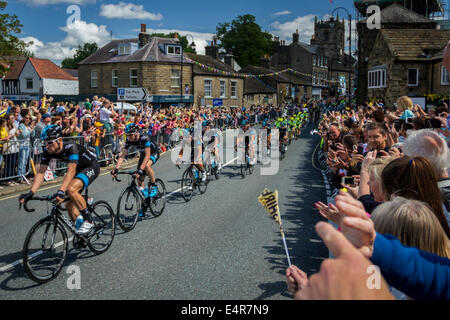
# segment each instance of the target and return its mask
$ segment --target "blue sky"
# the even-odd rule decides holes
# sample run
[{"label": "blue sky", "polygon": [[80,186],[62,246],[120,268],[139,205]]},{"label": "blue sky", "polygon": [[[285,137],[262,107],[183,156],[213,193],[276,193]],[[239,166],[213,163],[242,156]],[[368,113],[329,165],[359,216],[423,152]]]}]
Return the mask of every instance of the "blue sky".
[{"label": "blue sky", "polygon": [[[174,0],[168,1],[114,0],[9,0],[6,12],[16,14],[24,26],[19,38],[35,42],[30,48],[38,58],[48,58],[59,64],[64,57],[72,56],[76,47],[88,41],[94,41],[103,46],[110,38],[110,31],[115,39],[137,37],[141,22],[146,24],[149,32],[161,32],[177,31],[183,34],[192,34],[200,54],[207,42],[213,35],[219,22],[230,22],[239,15],[252,14],[263,29],[290,42],[292,34],[298,27],[302,41],[309,42],[313,29],[314,16],[324,17],[337,7],[341,6],[347,8],[354,17],[353,0],[334,0],[332,5],[329,0],[264,1],[258,0],[233,0],[225,1],[197,0],[189,1]],[[66,12],[70,5],[77,5],[80,9],[80,20],[68,26],[67,20],[71,15]]]}]

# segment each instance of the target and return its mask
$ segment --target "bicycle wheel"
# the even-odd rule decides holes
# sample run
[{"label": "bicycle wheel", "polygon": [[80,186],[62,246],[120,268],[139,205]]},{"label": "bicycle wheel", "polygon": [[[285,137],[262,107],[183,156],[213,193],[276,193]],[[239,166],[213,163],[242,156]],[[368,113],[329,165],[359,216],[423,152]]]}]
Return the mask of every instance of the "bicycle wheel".
[{"label": "bicycle wheel", "polygon": [[244,180],[246,175],[247,165],[245,164],[241,164],[240,167],[241,175]]},{"label": "bicycle wheel", "polygon": [[181,183],[181,192],[183,197],[186,202],[189,202],[192,198],[193,194],[194,182],[194,178],[192,172],[190,168],[189,168],[183,173]]},{"label": "bicycle wheel", "polygon": [[123,231],[128,232],[132,230],[136,225],[141,207],[141,201],[139,196],[136,192],[132,187],[127,187],[121,194],[118,200],[117,209],[117,220],[120,226]]},{"label": "bicycle wheel", "polygon": [[207,177],[205,181],[202,181],[202,178],[197,179],[197,186],[199,190],[200,194],[204,194],[206,192],[209,181],[209,177],[207,174]]},{"label": "bicycle wheel", "polygon": [[93,234],[88,238],[87,244],[90,250],[96,254],[100,254],[104,252],[109,248],[113,241],[115,233],[115,220],[114,211],[106,201],[97,201],[92,207],[91,217],[94,223],[95,227]]},{"label": "bicycle wheel", "polygon": [[58,275],[66,261],[68,253],[68,241],[67,234],[63,226],[59,223],[54,222],[53,218],[47,218],[41,220],[35,224],[29,232],[25,240],[23,248],[23,262],[26,273],[33,281],[40,283],[46,283],[53,279]]},{"label": "bicycle wheel", "polygon": [[150,209],[152,215],[156,217],[160,216],[163,212],[165,208],[166,202],[166,191],[165,186],[162,180],[160,179],[156,179],[155,181],[158,191],[155,197],[151,198]]},{"label": "bicycle wheel", "polygon": [[254,166],[249,163],[247,163],[248,169],[250,176],[253,172],[254,167],[253,169],[253,167]]}]

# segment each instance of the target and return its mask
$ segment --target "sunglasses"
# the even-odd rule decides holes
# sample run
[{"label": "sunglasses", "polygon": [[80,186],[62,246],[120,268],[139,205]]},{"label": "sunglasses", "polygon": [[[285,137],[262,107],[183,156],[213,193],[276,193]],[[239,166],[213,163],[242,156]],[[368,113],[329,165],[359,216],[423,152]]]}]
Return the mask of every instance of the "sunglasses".
[{"label": "sunglasses", "polygon": [[45,141],[45,145],[47,146],[51,145],[59,139],[55,139],[53,140]]}]

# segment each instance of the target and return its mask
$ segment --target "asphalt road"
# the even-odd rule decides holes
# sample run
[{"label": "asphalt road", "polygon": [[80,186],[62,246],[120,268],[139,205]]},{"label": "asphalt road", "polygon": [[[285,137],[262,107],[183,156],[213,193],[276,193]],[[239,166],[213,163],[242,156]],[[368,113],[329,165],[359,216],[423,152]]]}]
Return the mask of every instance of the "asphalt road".
[{"label": "asphalt road", "polygon": [[[0,271],[0,299],[68,299],[145,299],[216,300],[292,299],[286,288],[284,276],[287,262],[278,226],[256,200],[265,188],[278,189],[281,215],[292,263],[298,266],[309,274],[317,271],[322,260],[328,256],[328,251],[314,230],[314,225],[323,218],[313,209],[315,201],[327,201],[321,173],[313,168],[311,159],[313,152],[319,141],[305,129],[300,139],[295,141],[289,146],[286,159],[282,161],[277,175],[267,176],[260,175],[260,166],[256,167],[255,172],[243,180],[237,165],[231,163],[224,168],[220,180],[211,182],[205,195],[196,194],[189,203],[185,203],[179,192],[172,194],[162,215],[157,218],[148,217],[138,223],[134,231],[124,234],[118,226],[113,244],[106,253],[96,256],[87,249],[75,251],[70,243],[67,264],[56,279],[45,285],[38,285],[26,276],[21,263],[15,263],[21,259],[23,242],[31,226],[46,215],[46,204],[32,203],[37,210],[32,214],[18,210],[17,196],[0,199]],[[113,183],[109,174],[98,178],[90,188],[90,194],[97,200],[107,200],[115,210],[118,195],[127,186],[127,179]],[[155,174],[165,182],[168,193],[179,190],[182,171],[171,164],[169,152],[161,158],[155,167]],[[68,290],[67,283],[71,275],[66,272],[70,265],[79,266],[81,273],[81,290]],[[56,187],[40,192],[40,196],[56,192]]]}]

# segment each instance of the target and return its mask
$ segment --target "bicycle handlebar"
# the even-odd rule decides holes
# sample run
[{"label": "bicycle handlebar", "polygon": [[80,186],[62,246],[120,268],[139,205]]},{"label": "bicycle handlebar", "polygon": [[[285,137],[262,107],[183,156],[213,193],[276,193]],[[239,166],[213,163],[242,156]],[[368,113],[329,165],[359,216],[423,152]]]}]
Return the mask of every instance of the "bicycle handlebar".
[{"label": "bicycle handlebar", "polygon": [[[30,213],[35,212],[35,209],[29,208],[28,207],[28,202],[31,201],[45,201],[52,202],[55,206],[56,204],[56,202],[54,202],[54,198],[51,196],[48,196],[44,197],[34,197],[23,203],[22,203],[20,203],[19,208],[20,210],[22,205],[23,204],[24,209],[25,211]],[[68,200],[66,199],[65,199],[64,202]]]},{"label": "bicycle handlebar", "polygon": [[115,176],[113,176],[113,181],[121,182],[123,180],[120,180],[117,176],[118,175],[131,175],[131,176],[135,174],[135,171],[123,171],[121,172],[117,172],[116,176]]}]

